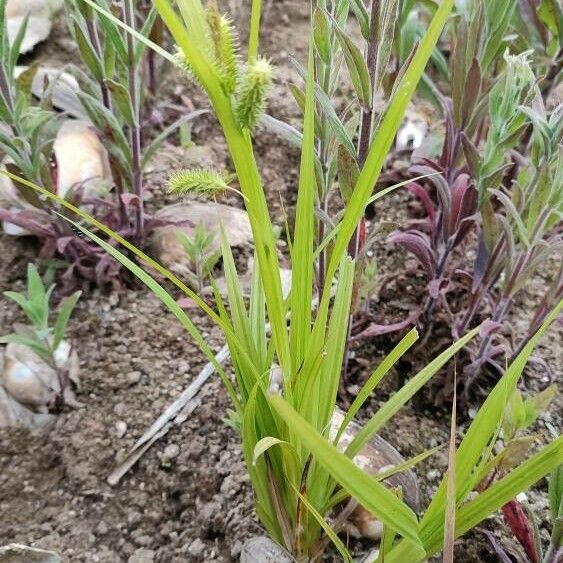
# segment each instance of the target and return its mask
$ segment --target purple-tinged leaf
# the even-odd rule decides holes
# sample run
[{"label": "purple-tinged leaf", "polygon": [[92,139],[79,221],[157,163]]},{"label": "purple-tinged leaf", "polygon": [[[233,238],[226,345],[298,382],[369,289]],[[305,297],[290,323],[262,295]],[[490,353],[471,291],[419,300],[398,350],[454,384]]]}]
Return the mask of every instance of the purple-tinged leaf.
[{"label": "purple-tinged leaf", "polygon": [[460,174],[454,182],[451,188],[451,199],[452,205],[449,220],[449,232],[452,234],[458,230],[462,221],[471,215],[476,212],[477,198],[477,192],[468,174]]},{"label": "purple-tinged leaf", "polygon": [[500,544],[495,537],[492,532],[487,530],[483,529],[479,531],[481,531],[487,538],[489,542],[493,548],[501,563],[513,563],[512,559],[509,556]]},{"label": "purple-tinged leaf", "polygon": [[38,237],[48,237],[54,234],[50,228],[44,226],[40,223],[37,222],[37,218],[43,217],[38,213],[32,212],[34,211],[21,210],[12,211],[0,208],[0,220],[16,225]]},{"label": "purple-tinged leaf", "polygon": [[521,503],[515,499],[504,505],[501,510],[505,520],[518,541],[524,549],[531,562],[534,563],[539,563],[539,556],[537,552],[532,526]]},{"label": "purple-tinged leaf", "polygon": [[[430,167],[416,165],[411,168],[411,171],[419,175],[423,175],[434,174],[428,178],[428,181],[433,184],[436,189],[437,195],[442,211],[442,216],[446,218],[450,216],[452,204],[451,198],[450,187],[442,175],[436,175],[434,169]],[[444,240],[447,240],[451,234],[449,228],[448,221],[443,221],[444,236]]]},{"label": "purple-tinged leaf", "polygon": [[482,80],[480,64],[477,58],[473,58],[472,62],[465,81],[463,96],[463,102],[461,110],[462,118],[461,116],[462,127],[468,123],[472,115],[473,110],[478,100],[481,89]]},{"label": "purple-tinged leaf", "polygon": [[388,236],[387,242],[399,245],[415,256],[422,266],[426,273],[428,280],[435,278],[436,268],[436,257],[434,251],[431,246],[428,237],[422,233],[417,231],[409,231],[405,232],[397,231]]},{"label": "purple-tinged leaf", "polygon": [[473,270],[472,292],[477,291],[483,280],[486,272],[489,261],[490,254],[485,243],[483,234],[480,234],[478,248]]},{"label": "purple-tinged leaf", "polygon": [[455,247],[461,243],[465,238],[471,230],[478,222],[478,215],[474,214],[462,220],[458,227],[457,231],[455,235],[454,242],[452,247]]},{"label": "purple-tinged leaf", "polygon": [[373,323],[366,329],[359,334],[353,337],[353,340],[357,340],[361,339],[370,338],[403,330],[414,325],[419,317],[421,312],[418,308],[410,313],[407,318],[401,321],[387,325],[384,325]]},{"label": "purple-tinged leaf", "polygon": [[425,210],[428,217],[430,223],[433,225],[435,220],[435,206],[430,197],[427,191],[424,187],[419,184],[415,182],[412,182],[407,185],[407,190],[417,197],[421,202]]},{"label": "purple-tinged leaf", "polygon": [[68,244],[72,242],[74,238],[73,236],[64,236],[56,240],[56,247],[57,251],[61,254],[64,254],[65,251],[68,245]]},{"label": "purple-tinged leaf", "polygon": [[449,281],[443,277],[438,279],[434,279],[429,282],[427,286],[428,291],[430,295],[433,299],[437,299],[439,297],[441,290],[445,289],[449,285]]},{"label": "purple-tinged leaf", "polygon": [[124,193],[120,195],[120,197],[122,201],[126,206],[133,205],[137,207],[139,206],[140,199],[138,195],[131,193]]},{"label": "purple-tinged leaf", "polygon": [[477,177],[478,174],[481,167],[481,158],[478,151],[476,147],[470,138],[466,136],[466,135],[463,131],[461,134],[461,142],[464,154],[468,169],[472,177]]}]

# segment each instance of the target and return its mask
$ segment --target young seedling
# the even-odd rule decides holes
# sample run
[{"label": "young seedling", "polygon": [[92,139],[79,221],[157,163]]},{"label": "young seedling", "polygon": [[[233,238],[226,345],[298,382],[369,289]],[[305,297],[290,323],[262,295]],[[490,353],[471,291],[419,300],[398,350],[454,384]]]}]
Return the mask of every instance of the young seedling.
[{"label": "young seedling", "polygon": [[[0,337],[0,344],[12,344],[24,346],[30,350],[55,372],[57,380],[56,385],[49,389],[50,400],[48,404],[42,405],[52,411],[59,411],[66,403],[69,396],[71,378],[76,375],[71,373],[70,356],[70,346],[64,339],[70,317],[81,293],[77,292],[68,297],[62,302],[54,324],[50,323],[50,301],[55,285],[46,288],[34,264],[29,264],[27,274],[28,281],[27,288],[27,294],[10,291],[4,292],[4,296],[18,304],[28,319],[30,326],[15,326],[15,333]],[[20,377],[25,377],[29,368],[23,365],[23,373]],[[50,386],[51,382],[43,381],[43,385]],[[36,374],[40,379],[42,374]]]},{"label": "young seedling", "polygon": [[213,232],[207,231],[203,225],[199,224],[191,237],[179,228],[176,233],[189,259],[189,277],[190,285],[196,288],[200,295],[206,286],[210,275],[221,256],[221,252],[217,250],[214,244],[215,235]]}]

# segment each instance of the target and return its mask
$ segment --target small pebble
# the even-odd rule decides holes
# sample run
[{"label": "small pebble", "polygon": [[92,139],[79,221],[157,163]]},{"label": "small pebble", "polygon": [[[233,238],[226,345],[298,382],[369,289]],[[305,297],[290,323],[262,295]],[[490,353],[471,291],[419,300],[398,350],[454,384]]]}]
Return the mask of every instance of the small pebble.
[{"label": "small pebble", "polygon": [[127,431],[127,424],[123,421],[117,421],[115,425],[116,430],[116,434],[118,438],[122,438],[126,433]]},{"label": "small pebble", "polygon": [[128,384],[132,386],[138,384],[141,378],[141,372],[137,371],[133,371],[129,373],[126,376]]},{"label": "small pebble", "polygon": [[169,444],[164,450],[160,458],[163,467],[170,467],[172,460],[176,458],[180,452],[180,447],[176,444]]},{"label": "small pebble", "polygon": [[202,555],[205,549],[205,545],[203,541],[202,540],[198,538],[191,543],[188,548],[188,551],[191,555],[198,556]]},{"label": "small pebble", "polygon": [[135,551],[128,560],[128,563],[154,563],[155,551],[143,548],[142,548]]}]

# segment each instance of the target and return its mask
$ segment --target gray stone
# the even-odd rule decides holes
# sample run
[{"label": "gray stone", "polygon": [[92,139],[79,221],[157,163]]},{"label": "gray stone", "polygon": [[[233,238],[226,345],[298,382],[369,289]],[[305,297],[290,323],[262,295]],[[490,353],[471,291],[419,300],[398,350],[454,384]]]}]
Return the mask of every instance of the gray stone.
[{"label": "gray stone", "polygon": [[0,547],[0,563],[61,563],[62,559],[57,553],[51,551],[30,547],[23,545],[14,543],[6,546]]},{"label": "gray stone", "polygon": [[152,550],[142,548],[135,551],[128,559],[128,563],[154,563],[155,552]]}]

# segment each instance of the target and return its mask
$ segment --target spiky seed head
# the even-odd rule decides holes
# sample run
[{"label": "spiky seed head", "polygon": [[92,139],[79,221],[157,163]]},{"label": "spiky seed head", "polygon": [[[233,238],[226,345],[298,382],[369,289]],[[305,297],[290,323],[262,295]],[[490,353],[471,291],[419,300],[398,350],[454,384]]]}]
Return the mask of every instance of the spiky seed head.
[{"label": "spiky seed head", "polygon": [[235,108],[235,114],[240,126],[243,128],[252,129],[258,122],[265,108],[268,93],[271,87],[272,79],[272,67],[268,60],[264,58],[258,57],[248,65],[240,87]]},{"label": "spiky seed head", "polygon": [[211,36],[211,40],[213,45],[215,61],[219,71],[222,85],[226,93],[230,95],[234,93],[236,88],[238,76],[238,43],[235,31],[231,21],[228,17],[220,15],[217,8],[216,2],[211,2],[207,11],[207,20]]},{"label": "spiky seed head", "polygon": [[193,72],[191,66],[186,57],[183,51],[178,47],[175,52],[173,56],[176,65],[187,73],[191,77],[193,76]]},{"label": "spiky seed head", "polygon": [[189,170],[183,170],[175,172],[168,180],[168,190],[173,193],[180,194],[194,193],[209,196],[217,195],[231,189],[228,183],[231,179],[230,175],[211,170],[199,169],[193,169]]}]

